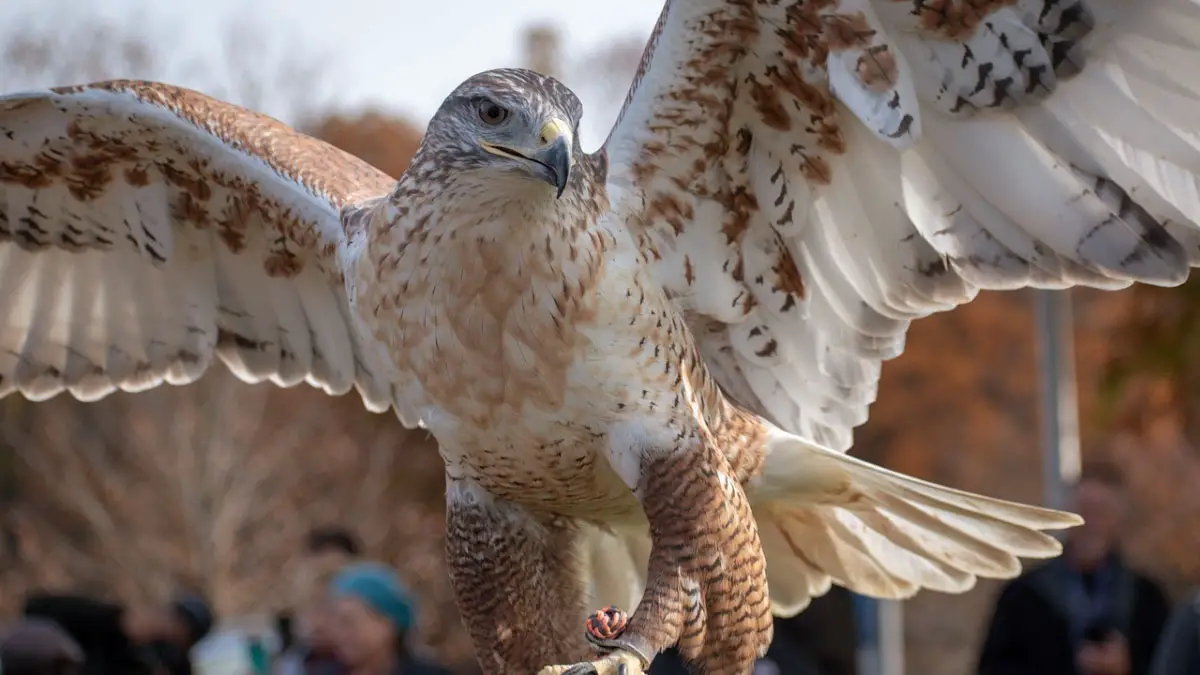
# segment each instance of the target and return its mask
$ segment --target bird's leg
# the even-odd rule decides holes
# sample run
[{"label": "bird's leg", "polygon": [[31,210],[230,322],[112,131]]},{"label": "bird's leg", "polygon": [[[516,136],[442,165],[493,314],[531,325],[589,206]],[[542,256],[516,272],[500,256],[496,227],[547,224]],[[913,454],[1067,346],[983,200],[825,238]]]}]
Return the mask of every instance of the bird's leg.
[{"label": "bird's leg", "polygon": [[676,644],[684,658],[704,674],[739,675],[750,673],[755,662],[769,647],[773,626],[763,556],[756,526],[747,498],[724,457],[705,444],[672,452],[643,455],[636,493],[649,521],[653,540],[647,586],[639,605],[621,632],[601,642],[612,651],[594,662],[544,668],[539,675],[634,675],[642,672],[659,652]]},{"label": "bird's leg", "polygon": [[447,556],[449,572],[461,616],[470,633],[484,675],[531,675],[546,663],[579,660],[592,653],[579,626],[587,614],[583,606],[586,590],[578,558],[579,538],[577,527],[571,519],[536,515],[519,506],[493,497],[468,480],[451,480],[447,490]]}]

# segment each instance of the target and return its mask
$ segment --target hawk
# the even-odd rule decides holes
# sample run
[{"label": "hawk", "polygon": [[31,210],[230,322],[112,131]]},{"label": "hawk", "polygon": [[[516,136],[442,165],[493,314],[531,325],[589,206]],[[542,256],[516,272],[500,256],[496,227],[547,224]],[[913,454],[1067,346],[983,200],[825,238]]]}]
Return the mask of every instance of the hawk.
[{"label": "hawk", "polygon": [[[1200,7],[1186,0],[681,0],[664,7],[620,117],[602,148],[588,155],[579,146],[580,101],[561,83],[529,71],[504,68],[472,76],[448,96],[430,122],[421,148],[400,181],[271,119],[168,84],[116,81],[8,95],[0,101],[0,388],[39,401],[65,391],[82,400],[194,381],[218,360],[247,382],[308,383],[335,395],[357,389],[367,408],[431,430],[446,462],[448,569],[478,656],[487,674],[640,674],[658,651],[675,644],[700,673],[745,674],[771,638],[772,614],[793,614],[835,583],[875,597],[906,598],[921,588],[962,593],[979,577],[1012,577],[1023,558],[1053,557],[1061,546],[1044,531],[1078,524],[1076,516],[955,491],[885,470],[845,454],[876,393],[881,363],[901,353],[910,321],[969,301],[982,289],[1179,285],[1200,259],[1200,79],[1182,65],[1200,59]],[[587,611],[606,603],[632,611],[600,615],[582,631]]]}]

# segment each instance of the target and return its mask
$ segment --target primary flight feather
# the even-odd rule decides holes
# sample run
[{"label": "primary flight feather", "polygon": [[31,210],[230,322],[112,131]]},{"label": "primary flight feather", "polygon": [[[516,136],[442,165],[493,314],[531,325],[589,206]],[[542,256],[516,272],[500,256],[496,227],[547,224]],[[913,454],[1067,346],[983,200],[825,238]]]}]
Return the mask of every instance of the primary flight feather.
[{"label": "primary flight feather", "polygon": [[[1200,74],[1200,7],[1187,0],[677,0],[666,4],[623,110],[605,145],[592,155],[578,148],[579,99],[557,81],[524,70],[490,70],[459,85],[433,117],[420,150],[400,182],[271,119],[167,84],[120,81],[0,96],[0,391],[39,400],[67,391],[81,399],[194,381],[218,358],[243,380],[316,385],[335,395],[356,388],[371,411],[393,409],[405,425],[425,425],[438,439],[447,468],[448,564],[462,614],[488,674],[638,674],[658,651],[675,644],[701,673],[745,674],[771,639],[771,613],[794,614],[834,583],[877,597],[904,598],[923,588],[961,593],[979,577],[1012,577],[1022,557],[1053,557],[1061,547],[1043,531],[1077,524],[1075,516],[956,491],[886,471],[843,454],[875,395],[882,362],[899,354],[910,321],[970,301],[979,290],[1181,283],[1200,259]],[[584,640],[585,609],[607,602],[634,610],[591,622]]]}]

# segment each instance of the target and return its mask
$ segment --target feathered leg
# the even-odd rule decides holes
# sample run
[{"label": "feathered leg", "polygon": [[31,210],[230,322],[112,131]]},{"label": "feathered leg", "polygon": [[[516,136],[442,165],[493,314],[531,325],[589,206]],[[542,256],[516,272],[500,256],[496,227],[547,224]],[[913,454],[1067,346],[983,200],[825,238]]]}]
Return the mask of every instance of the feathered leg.
[{"label": "feathered leg", "polygon": [[678,450],[667,454],[648,455],[643,459],[636,492],[650,524],[653,542],[646,591],[624,630],[611,643],[615,651],[595,662],[544,667],[540,675],[573,675],[591,673],[602,675],[634,675],[642,672],[659,652],[676,644],[695,672],[717,675],[740,675],[750,673],[757,658],[765,652],[771,640],[773,624],[762,551],[751,509],[740,484],[731,473],[725,457],[705,446]]},{"label": "feathered leg", "polygon": [[537,516],[519,506],[494,498],[470,481],[454,480],[447,485],[447,556],[449,572],[460,613],[472,638],[484,675],[531,675],[546,663],[579,660],[594,652],[588,647],[583,630],[585,587],[579,568],[579,534],[574,522],[567,518]]}]

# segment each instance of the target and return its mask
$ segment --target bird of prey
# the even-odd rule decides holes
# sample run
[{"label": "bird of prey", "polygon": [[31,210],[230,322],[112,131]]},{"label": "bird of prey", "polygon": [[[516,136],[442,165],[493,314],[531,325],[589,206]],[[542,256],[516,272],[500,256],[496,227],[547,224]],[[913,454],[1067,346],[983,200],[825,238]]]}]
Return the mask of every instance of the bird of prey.
[{"label": "bird of prey", "polygon": [[[8,95],[0,100],[0,389],[39,401],[65,391],[82,400],[196,380],[217,360],[246,381],[315,385],[334,395],[356,388],[368,408],[426,428],[438,439],[446,467],[448,564],[457,599],[485,673],[495,674],[641,674],[656,653],[674,644],[699,673],[746,674],[771,638],[772,614],[793,614],[835,583],[867,595],[902,599],[922,588],[961,593],[979,577],[1012,577],[1022,557],[1053,557],[1061,547],[1045,530],[1072,526],[1076,516],[955,491],[888,471],[845,454],[875,395],[882,362],[901,353],[910,321],[969,301],[982,289],[1179,285],[1200,259],[1200,69],[1200,8],[1189,0],[673,0],[663,9],[622,112],[602,148],[587,155],[578,142],[581,103],[563,84],[529,71],[505,68],[472,76],[451,93],[432,118],[417,156],[398,183],[366,164],[265,117],[168,84],[117,81]],[[596,615],[584,631],[588,611],[608,603],[630,612]]]}]

